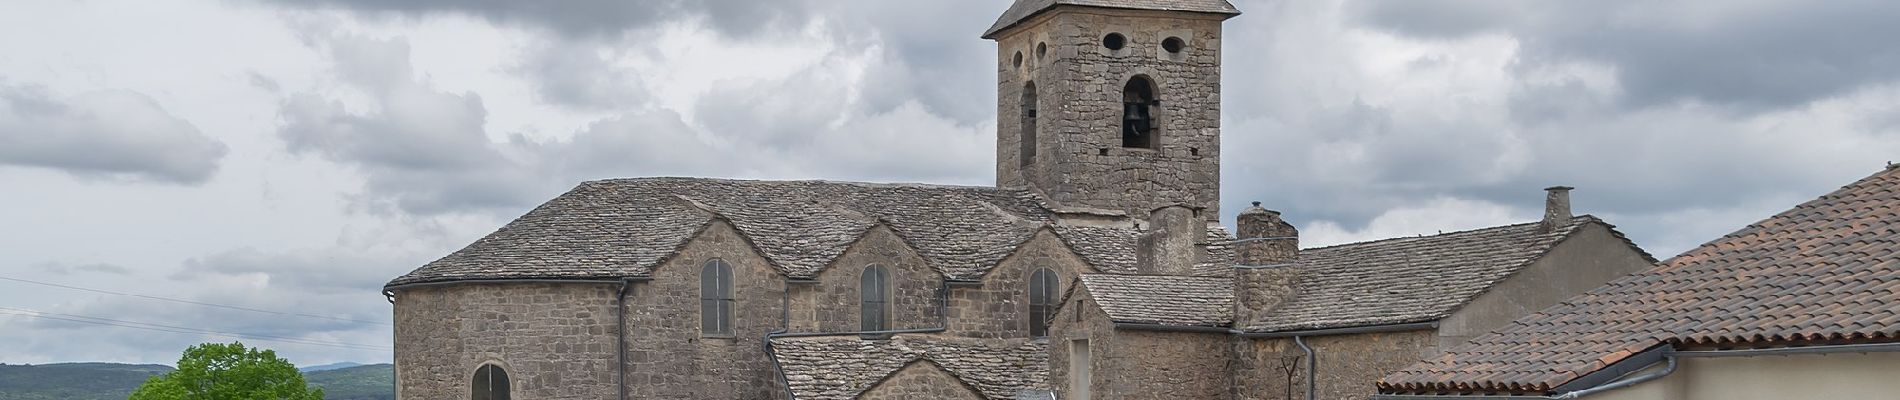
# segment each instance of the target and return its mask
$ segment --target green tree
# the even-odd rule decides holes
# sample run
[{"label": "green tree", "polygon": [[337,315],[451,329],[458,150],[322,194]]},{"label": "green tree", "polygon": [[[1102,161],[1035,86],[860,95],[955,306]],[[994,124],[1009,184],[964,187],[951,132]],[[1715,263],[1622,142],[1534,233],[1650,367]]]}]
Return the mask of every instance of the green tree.
[{"label": "green tree", "polygon": [[323,389],[308,387],[303,376],[294,365],[269,350],[258,348],[247,348],[239,342],[230,344],[210,343],[193,346],[186,350],[177,364],[177,370],[161,376],[152,377],[133,393],[128,400],[242,400],[265,399],[292,400],[322,400]]}]

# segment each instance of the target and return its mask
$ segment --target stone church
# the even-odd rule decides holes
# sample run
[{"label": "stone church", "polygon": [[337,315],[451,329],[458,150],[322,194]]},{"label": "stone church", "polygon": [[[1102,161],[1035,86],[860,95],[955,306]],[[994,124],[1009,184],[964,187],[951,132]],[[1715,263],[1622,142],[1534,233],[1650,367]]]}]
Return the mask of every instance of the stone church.
[{"label": "stone church", "polygon": [[1019,0],[982,36],[998,43],[998,126],[995,187],[686,178],[634,178],[585,182],[465,247],[389,282],[384,291],[394,305],[398,397],[405,399],[823,399],[1354,398],[1372,394],[1377,377],[1655,261],[1604,222],[1570,213],[1567,187],[1549,189],[1547,216],[1540,221],[1461,232],[1300,250],[1297,229],[1257,203],[1240,215],[1233,235],[1219,221],[1221,28],[1240,12],[1224,0]]}]

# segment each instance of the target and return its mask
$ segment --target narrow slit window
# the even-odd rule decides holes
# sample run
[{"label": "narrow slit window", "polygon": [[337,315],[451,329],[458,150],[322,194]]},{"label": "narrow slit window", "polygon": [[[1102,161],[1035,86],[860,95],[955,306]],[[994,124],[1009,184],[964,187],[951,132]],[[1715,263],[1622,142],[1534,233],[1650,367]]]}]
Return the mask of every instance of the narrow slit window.
[{"label": "narrow slit window", "polygon": [[865,332],[890,330],[891,308],[890,272],[888,268],[882,265],[872,264],[865,268],[861,277],[861,330]]},{"label": "narrow slit window", "polygon": [[735,300],[732,288],[732,269],[729,263],[721,259],[712,259],[703,264],[701,278],[702,334],[712,336],[733,336],[733,307]]},{"label": "narrow slit window", "polygon": [[1135,76],[1124,86],[1123,106],[1122,136],[1123,148],[1156,148],[1158,143],[1160,102],[1155,95],[1156,89],[1153,81],[1144,76]]},{"label": "narrow slit window", "polygon": [[1055,308],[1060,286],[1058,274],[1050,268],[1040,267],[1031,276],[1029,290],[1029,329],[1031,337],[1044,337],[1048,335],[1047,331],[1052,312]]},{"label": "narrow slit window", "polygon": [[1034,82],[1030,82],[1024,87],[1021,103],[1021,121],[1022,129],[1021,136],[1020,165],[1028,166],[1034,163],[1037,155],[1038,139],[1038,98],[1037,87]]},{"label": "narrow slit window", "polygon": [[476,400],[510,400],[510,382],[507,374],[502,367],[492,364],[486,364],[478,368],[472,380],[471,399]]}]

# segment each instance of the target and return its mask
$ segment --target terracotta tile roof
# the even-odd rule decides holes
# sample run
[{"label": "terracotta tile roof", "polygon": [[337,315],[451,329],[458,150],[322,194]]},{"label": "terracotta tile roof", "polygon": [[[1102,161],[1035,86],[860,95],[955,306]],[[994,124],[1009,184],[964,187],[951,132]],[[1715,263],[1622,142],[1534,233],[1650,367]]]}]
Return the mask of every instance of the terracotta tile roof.
[{"label": "terracotta tile roof", "polygon": [[1302,250],[1294,266],[1300,269],[1300,282],[1290,300],[1259,321],[1244,328],[1254,332],[1287,331],[1421,322],[1442,319],[1504,280],[1523,269],[1580,228],[1592,224],[1609,225],[1594,217],[1582,216],[1548,233],[1539,233],[1537,222],[1426,236],[1399,238]]},{"label": "terracotta tile roof", "polygon": [[642,178],[586,182],[522,216],[493,233],[460,250],[394,280],[389,285],[459,280],[644,277],[718,217],[729,221],[777,268],[790,277],[810,278],[876,224],[888,224],[933,267],[953,279],[977,279],[1052,220],[1040,197],[1025,190],[978,187],[809,181],[758,181],[688,178]]},{"label": "terracotta tile roof", "polygon": [[1078,287],[1087,291],[1112,321],[1169,325],[1228,326],[1233,318],[1234,291],[1232,278],[1223,277],[1163,276],[1153,275],[1084,274],[1079,279],[1082,285],[1071,285],[1072,290]]},{"label": "terracotta tile roof", "polygon": [[997,33],[1041,12],[1060,5],[1090,6],[1095,7],[1152,10],[1185,11],[1231,15],[1239,15],[1239,10],[1226,0],[1018,0],[1006,10],[992,26],[984,32],[983,37],[990,38]]},{"label": "terracotta tile roof", "polygon": [[1387,376],[1378,386],[1385,392],[1487,391],[1506,392],[1545,392],[1640,352],[1666,344],[1682,347],[1754,347],[1834,341],[1900,341],[1900,170],[1890,169],[1703,245],[1650,269],[1618,280],[1513,323],[1509,327]]},{"label": "terracotta tile roof", "polygon": [[1047,341],[956,338],[932,335],[899,335],[889,340],[863,340],[853,336],[773,339],[772,346],[788,384],[796,398],[809,400],[854,399],[885,378],[913,362],[925,360],[935,363],[955,377],[992,399],[1013,399],[1023,392],[1048,392]]}]

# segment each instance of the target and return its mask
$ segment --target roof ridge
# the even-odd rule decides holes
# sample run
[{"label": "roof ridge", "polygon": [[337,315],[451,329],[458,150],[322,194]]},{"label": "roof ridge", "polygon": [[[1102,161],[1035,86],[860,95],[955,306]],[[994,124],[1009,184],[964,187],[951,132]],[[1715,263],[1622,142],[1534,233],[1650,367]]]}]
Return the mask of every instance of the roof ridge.
[{"label": "roof ridge", "polygon": [[1662,261],[1661,264],[1668,264],[1678,258],[1700,253],[1706,250],[1713,250],[1713,246],[1721,242],[1750,234],[1766,228],[1765,223],[1787,217],[1813,208],[1817,205],[1834,199],[1856,188],[1874,183],[1875,180],[1886,177],[1900,175],[1900,164],[1890,165],[1875,173],[1798,204],[1785,210],[1750,223],[1741,228],[1719,236]]},{"label": "roof ridge", "polygon": [[1000,192],[1010,192],[1027,191],[1022,188],[991,186],[945,184],[917,182],[877,182],[817,179],[764,179],[674,176],[650,176],[648,177],[623,177],[588,180],[580,183],[581,186],[632,183],[676,181],[716,182],[723,183],[811,184],[823,184],[881,188],[957,189],[990,190]]},{"label": "roof ridge", "polygon": [[[1378,382],[1381,391],[1406,393],[1453,390],[1548,391],[1609,367],[1618,356],[1665,344],[1716,345],[1726,348],[1755,348],[1849,340],[1889,342],[1900,339],[1900,325],[1889,310],[1900,298],[1876,281],[1895,272],[1900,254],[1866,250],[1900,238],[1894,227],[1900,225],[1900,168],[1888,168],[1712,240],[1655,266],[1622,277],[1515,320],[1506,326],[1444,351],[1442,355],[1396,370]],[[1851,280],[1862,284],[1828,285]],[[1748,310],[1733,310],[1738,303]]]},{"label": "roof ridge", "polygon": [[[1430,235],[1392,237],[1390,238],[1376,239],[1300,249],[1300,251],[1329,250],[1343,247],[1369,245],[1384,242],[1407,240],[1427,239],[1505,229],[1539,224],[1541,221],[1528,222],[1477,228],[1458,231],[1446,232]],[[1565,230],[1572,227],[1591,220],[1601,221],[1601,219],[1589,214],[1585,214],[1571,217],[1571,223],[1564,225]]]}]

